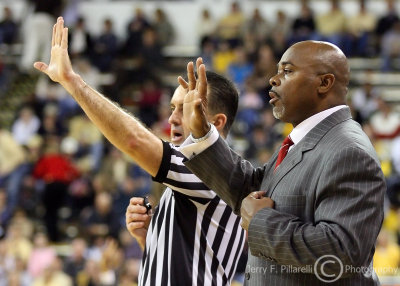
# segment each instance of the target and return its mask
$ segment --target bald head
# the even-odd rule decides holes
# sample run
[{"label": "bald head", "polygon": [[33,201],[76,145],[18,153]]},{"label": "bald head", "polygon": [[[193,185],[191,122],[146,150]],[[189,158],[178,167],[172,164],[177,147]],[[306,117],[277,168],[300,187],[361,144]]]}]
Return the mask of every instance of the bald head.
[{"label": "bald head", "polygon": [[291,123],[295,126],[311,116],[320,112],[339,105],[344,105],[346,101],[347,88],[349,81],[349,66],[346,57],[340,49],[334,45],[326,42],[306,41],[293,44],[283,55],[278,64],[278,73],[270,79],[271,91],[270,93],[271,99],[270,103],[274,106],[273,111],[275,117],[285,122]]},{"label": "bald head", "polygon": [[338,98],[345,99],[348,89],[350,70],[347,59],[343,52],[335,45],[327,42],[319,41],[304,41],[295,44],[289,48],[301,53],[306,61],[313,66],[317,74],[334,74],[335,80],[332,90]]}]

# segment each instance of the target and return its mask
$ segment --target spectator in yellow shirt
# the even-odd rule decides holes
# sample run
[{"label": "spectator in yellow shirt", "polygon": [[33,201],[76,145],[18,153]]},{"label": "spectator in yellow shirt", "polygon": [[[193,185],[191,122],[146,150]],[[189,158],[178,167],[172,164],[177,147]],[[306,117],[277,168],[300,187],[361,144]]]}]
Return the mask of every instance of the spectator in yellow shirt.
[{"label": "spectator in yellow shirt", "polygon": [[389,276],[396,275],[400,264],[400,247],[394,240],[390,235],[390,232],[383,228],[378,236],[376,248],[373,260],[374,269],[378,276]]}]

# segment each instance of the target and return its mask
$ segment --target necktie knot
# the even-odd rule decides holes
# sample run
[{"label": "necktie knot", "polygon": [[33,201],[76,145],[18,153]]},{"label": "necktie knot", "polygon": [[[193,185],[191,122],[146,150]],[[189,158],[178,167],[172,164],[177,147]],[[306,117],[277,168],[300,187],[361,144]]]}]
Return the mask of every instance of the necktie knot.
[{"label": "necktie knot", "polygon": [[284,140],[282,144],[282,148],[284,145],[289,145],[289,147],[293,145],[295,143],[291,140],[290,136],[287,136]]},{"label": "necktie knot", "polygon": [[288,135],[284,140],[279,151],[278,157],[276,162],[275,169],[276,170],[277,168],[281,163],[286,156],[291,145],[292,146],[294,144],[290,137]]}]

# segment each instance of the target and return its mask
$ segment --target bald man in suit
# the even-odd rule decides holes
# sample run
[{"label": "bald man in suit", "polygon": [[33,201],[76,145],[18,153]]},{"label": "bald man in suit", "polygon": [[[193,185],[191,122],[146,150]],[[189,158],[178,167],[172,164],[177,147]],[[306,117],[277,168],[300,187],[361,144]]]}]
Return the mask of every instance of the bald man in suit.
[{"label": "bald man in suit", "polygon": [[204,91],[207,84],[204,65],[197,66],[199,77],[195,79],[193,63],[188,64],[189,83],[180,79],[181,84],[188,89],[184,105],[184,120],[188,120],[192,134],[181,147],[181,151],[188,159],[185,165],[234,209],[242,218],[242,227],[248,231],[249,256],[244,285],[324,285],[328,282],[332,285],[381,285],[372,267],[375,244],[383,219],[383,198],[386,187],[379,160],[369,139],[358,124],[352,120],[349,108],[345,105],[350,73],[346,57],[338,47],[326,42],[304,41],[291,46],[283,55],[278,65],[278,73],[268,81],[272,87],[270,93],[274,116],[278,119],[292,124],[294,128],[285,144],[291,145],[279,166],[277,162],[279,149],[264,166],[256,168],[232,151],[205,118],[206,109]]}]

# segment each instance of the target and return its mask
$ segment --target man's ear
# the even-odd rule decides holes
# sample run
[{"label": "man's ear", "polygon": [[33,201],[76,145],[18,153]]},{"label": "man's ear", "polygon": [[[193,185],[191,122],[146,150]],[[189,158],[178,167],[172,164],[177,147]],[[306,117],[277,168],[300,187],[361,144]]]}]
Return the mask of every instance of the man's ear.
[{"label": "man's ear", "polygon": [[324,94],[328,92],[333,86],[335,82],[335,76],[332,74],[324,74],[319,76],[320,78],[320,84],[317,89],[319,94]]},{"label": "man's ear", "polygon": [[223,134],[223,130],[225,126],[227,121],[227,117],[226,115],[222,113],[218,113],[218,114],[213,115],[210,121],[216,128],[220,134]]}]

